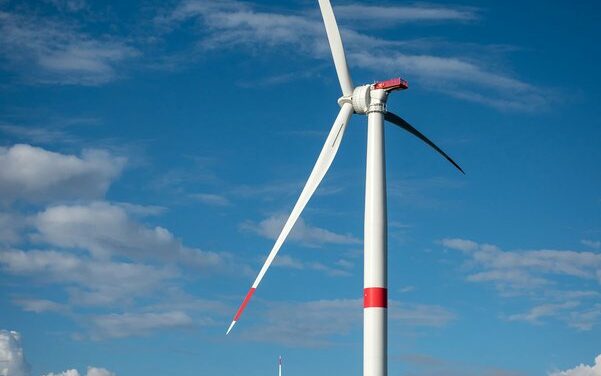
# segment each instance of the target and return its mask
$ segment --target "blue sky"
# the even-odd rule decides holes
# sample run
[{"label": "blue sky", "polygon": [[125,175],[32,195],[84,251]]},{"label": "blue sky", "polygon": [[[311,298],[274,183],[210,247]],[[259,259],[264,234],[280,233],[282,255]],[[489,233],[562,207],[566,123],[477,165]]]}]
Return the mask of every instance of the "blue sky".
[{"label": "blue sky", "polygon": [[[284,2],[193,1],[94,3],[85,0],[9,1],[0,1],[0,353],[2,375],[263,375],[277,372],[277,356],[283,354],[285,375],[360,374],[362,347],[362,249],[366,122],[360,115],[352,119],[336,160],[234,331],[226,338],[223,334],[301,189],[338,110],[339,89],[316,2],[303,0]],[[460,163],[468,175],[464,176],[417,140],[392,126],[386,129],[389,220],[389,375],[599,375],[601,347],[601,152],[599,9],[597,2],[334,2],[355,85],[400,76],[408,80],[411,89],[391,95],[387,106],[425,133]]]}]

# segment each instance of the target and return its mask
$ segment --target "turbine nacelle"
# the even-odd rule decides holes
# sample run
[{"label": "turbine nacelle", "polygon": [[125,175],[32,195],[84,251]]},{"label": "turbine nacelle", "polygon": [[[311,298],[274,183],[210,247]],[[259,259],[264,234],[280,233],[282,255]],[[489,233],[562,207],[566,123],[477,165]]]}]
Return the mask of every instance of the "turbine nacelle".
[{"label": "turbine nacelle", "polygon": [[354,113],[359,114],[366,114],[373,111],[385,112],[385,104],[388,93],[397,90],[404,90],[408,88],[408,82],[399,77],[383,81],[375,82],[374,84],[358,86],[354,88],[351,96],[344,96],[338,99],[338,103],[341,107],[344,103],[348,103],[352,104]]}]

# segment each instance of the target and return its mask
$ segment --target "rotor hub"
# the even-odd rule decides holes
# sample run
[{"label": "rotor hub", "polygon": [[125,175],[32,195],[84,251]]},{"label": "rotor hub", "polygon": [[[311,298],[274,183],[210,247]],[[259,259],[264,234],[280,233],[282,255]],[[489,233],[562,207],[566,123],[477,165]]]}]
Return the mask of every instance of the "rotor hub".
[{"label": "rotor hub", "polygon": [[370,102],[371,94],[370,96],[371,89],[371,85],[362,85],[364,86],[359,86],[354,89],[351,100],[353,107],[354,112],[358,114],[364,114],[368,112]]}]

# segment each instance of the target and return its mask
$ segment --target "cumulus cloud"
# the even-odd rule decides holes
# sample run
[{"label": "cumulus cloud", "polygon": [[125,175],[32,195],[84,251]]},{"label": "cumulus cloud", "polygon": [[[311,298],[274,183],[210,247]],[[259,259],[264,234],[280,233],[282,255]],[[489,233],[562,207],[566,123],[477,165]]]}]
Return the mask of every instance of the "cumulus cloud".
[{"label": "cumulus cloud", "polygon": [[63,154],[24,144],[18,144],[8,148],[0,147],[0,201],[9,202],[19,199],[36,202],[45,202],[58,199],[96,198],[103,196],[110,184],[121,172],[125,164],[125,159],[121,157],[116,157],[104,150],[84,150],[81,156]]},{"label": "cumulus cloud", "polygon": [[21,343],[21,336],[17,331],[0,330],[0,376],[30,376],[30,368],[25,359],[23,349]]},{"label": "cumulus cloud", "polygon": [[70,369],[59,373],[50,373],[43,375],[46,376],[102,376],[116,376],[116,374],[104,368],[88,367],[85,374],[80,374],[78,370],[74,369]]},{"label": "cumulus cloud", "polygon": [[601,354],[595,358],[595,364],[591,366],[583,364],[567,370],[563,371],[555,371],[548,374],[550,376],[601,376]]},{"label": "cumulus cloud", "polygon": [[[299,217],[289,236],[290,240],[301,242],[306,245],[315,246],[326,244],[338,244],[347,245],[360,244],[361,240],[349,234],[340,234],[318,227],[307,224],[302,218]],[[276,239],[282,229],[287,217],[283,215],[275,215],[267,218],[257,223],[248,221],[241,224],[242,229],[251,231],[261,236],[271,239]]]},{"label": "cumulus cloud", "polygon": [[[5,61],[4,68],[17,72],[22,75],[25,82],[43,83],[97,85],[106,83],[118,77],[116,67],[137,55],[138,51],[123,41],[116,38],[104,37],[98,38],[80,31],[71,23],[53,19],[36,17],[22,12],[20,14],[0,11],[0,57]],[[70,0],[70,4],[77,3]]]},{"label": "cumulus cloud", "polygon": [[[0,252],[0,264],[6,272],[14,275],[25,276],[38,280],[67,286],[72,300],[76,303],[88,305],[103,305],[118,302],[126,302],[164,286],[166,282],[177,277],[178,273],[170,268],[160,268],[142,264],[96,260],[63,252],[33,250],[35,251],[8,250]],[[41,301],[34,302],[25,300],[20,302],[23,307],[35,311],[57,309],[57,306],[46,301]]]},{"label": "cumulus cloud", "polygon": [[88,204],[51,206],[36,216],[33,222],[38,232],[34,238],[38,241],[65,248],[82,248],[88,250],[97,258],[105,259],[113,255],[125,256],[135,260],[156,259],[165,261],[180,262],[190,267],[203,268],[222,266],[226,261],[226,255],[186,247],[168,230],[160,226],[148,227],[132,219],[128,214],[127,209],[122,206],[104,202],[93,202]]}]

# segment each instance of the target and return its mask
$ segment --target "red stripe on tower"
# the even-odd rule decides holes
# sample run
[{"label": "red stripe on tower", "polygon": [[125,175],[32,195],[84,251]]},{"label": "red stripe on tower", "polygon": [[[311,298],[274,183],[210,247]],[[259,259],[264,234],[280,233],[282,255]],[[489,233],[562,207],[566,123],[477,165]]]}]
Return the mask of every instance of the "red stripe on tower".
[{"label": "red stripe on tower", "polygon": [[250,299],[254,293],[256,289],[251,287],[239,308],[234,318],[234,322],[235,320],[236,322],[244,310],[248,303]]},{"label": "red stripe on tower", "polygon": [[371,307],[387,308],[387,289],[379,287],[373,287],[369,288],[364,288],[364,308],[373,308]]}]

